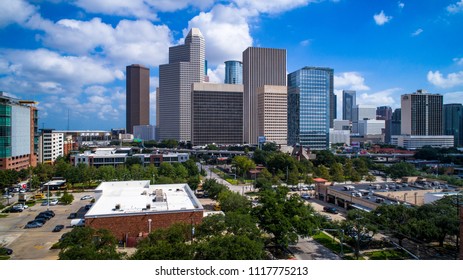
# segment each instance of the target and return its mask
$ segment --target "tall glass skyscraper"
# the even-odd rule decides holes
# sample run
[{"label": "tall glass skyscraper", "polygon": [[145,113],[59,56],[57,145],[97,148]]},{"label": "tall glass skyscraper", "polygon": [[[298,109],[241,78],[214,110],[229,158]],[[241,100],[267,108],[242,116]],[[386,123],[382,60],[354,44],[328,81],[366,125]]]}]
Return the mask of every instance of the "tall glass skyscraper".
[{"label": "tall glass skyscraper", "polygon": [[463,147],[463,104],[444,104],[444,135],[454,135],[454,147]]},{"label": "tall glass skyscraper", "polygon": [[356,105],[356,91],[350,90],[343,90],[342,95],[342,108],[343,106],[342,115],[343,115],[342,119],[344,120],[348,120],[353,121],[353,109]]},{"label": "tall glass skyscraper", "polygon": [[242,62],[238,61],[226,61],[225,64],[225,79],[224,83],[227,84],[242,84],[243,82],[243,73]]},{"label": "tall glass skyscraper", "polygon": [[311,67],[305,67],[288,75],[288,145],[292,145],[299,144],[312,150],[324,150],[329,148],[330,107],[330,94],[333,89],[333,69],[329,68]]}]

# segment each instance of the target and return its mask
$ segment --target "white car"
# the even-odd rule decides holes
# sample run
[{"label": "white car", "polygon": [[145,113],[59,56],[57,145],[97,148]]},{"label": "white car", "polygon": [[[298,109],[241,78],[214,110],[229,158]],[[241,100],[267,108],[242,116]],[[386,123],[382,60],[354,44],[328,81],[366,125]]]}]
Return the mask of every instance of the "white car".
[{"label": "white car", "polygon": [[91,199],[94,198],[90,195],[85,195],[80,199],[83,200]]},{"label": "white car", "polygon": [[56,199],[52,199],[54,200],[50,201],[50,205],[57,205],[58,204],[58,200]]}]

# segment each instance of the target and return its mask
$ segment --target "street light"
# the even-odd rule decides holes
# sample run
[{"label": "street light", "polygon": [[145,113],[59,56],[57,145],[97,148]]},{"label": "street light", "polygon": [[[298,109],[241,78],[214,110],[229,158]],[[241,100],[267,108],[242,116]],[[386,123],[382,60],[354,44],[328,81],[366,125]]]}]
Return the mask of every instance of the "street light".
[{"label": "street light", "polygon": [[148,230],[150,234],[151,232],[151,225],[152,219],[148,219]]}]

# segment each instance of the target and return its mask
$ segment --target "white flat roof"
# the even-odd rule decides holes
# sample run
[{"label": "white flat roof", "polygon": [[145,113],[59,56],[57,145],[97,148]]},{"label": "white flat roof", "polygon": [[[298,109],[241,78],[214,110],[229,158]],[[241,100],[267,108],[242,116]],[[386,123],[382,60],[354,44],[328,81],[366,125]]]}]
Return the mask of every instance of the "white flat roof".
[{"label": "white flat roof", "polygon": [[136,215],[153,214],[164,212],[202,211],[203,207],[187,184],[174,184],[150,185],[150,181],[130,181],[108,182],[102,182],[94,192],[101,194],[97,200],[85,216],[88,218],[106,216]]}]

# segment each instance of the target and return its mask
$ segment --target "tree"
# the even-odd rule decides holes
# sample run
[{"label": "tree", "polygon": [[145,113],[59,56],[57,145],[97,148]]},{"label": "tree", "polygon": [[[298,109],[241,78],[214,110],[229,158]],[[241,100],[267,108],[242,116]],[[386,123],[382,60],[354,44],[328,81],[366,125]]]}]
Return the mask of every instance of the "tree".
[{"label": "tree", "polygon": [[72,203],[74,199],[74,196],[66,191],[65,191],[63,195],[61,196],[60,201],[62,203],[68,205]]},{"label": "tree", "polygon": [[175,176],[175,169],[172,165],[172,164],[166,162],[162,162],[159,167],[158,172],[159,175],[162,176],[168,177],[170,178],[174,178]]},{"label": "tree", "polygon": [[198,167],[193,159],[190,159],[183,163],[184,167],[188,170],[188,175],[190,176],[194,176],[199,175],[199,171]]},{"label": "tree", "polygon": [[59,256],[59,260],[119,260],[124,258],[125,254],[116,252],[117,240],[107,229],[98,229],[98,230],[88,227],[76,227],[70,232],[63,236],[63,240],[59,244],[60,251]]},{"label": "tree", "polygon": [[314,172],[317,177],[319,177],[323,178],[327,180],[329,180],[331,179],[329,173],[329,169],[327,168],[323,165],[319,165],[319,166],[315,168]]},{"label": "tree", "polygon": [[232,212],[236,211],[244,213],[248,213],[249,212],[251,208],[251,204],[249,200],[245,197],[241,195],[238,193],[227,190],[228,191],[222,191],[218,196],[218,200],[220,204],[222,210],[227,213],[228,212]]},{"label": "tree", "polygon": [[374,224],[372,214],[368,212],[361,210],[354,209],[347,212],[347,219],[343,222],[344,232],[355,240],[355,256],[358,258],[360,254],[360,242],[366,238],[371,238],[377,231],[377,226]]},{"label": "tree", "polygon": [[143,167],[141,164],[134,163],[134,164],[129,165],[129,167],[128,167],[130,171],[131,177],[134,180],[139,180],[143,179],[144,168]]},{"label": "tree", "polygon": [[412,164],[404,162],[400,162],[392,165],[388,168],[387,172],[391,178],[395,179],[404,177],[405,176],[412,176],[420,174],[418,172]]},{"label": "tree", "polygon": [[359,174],[361,176],[367,176],[369,171],[367,162],[365,158],[357,158],[352,161],[352,162],[355,169]]},{"label": "tree", "polygon": [[97,169],[97,178],[104,181],[109,181],[113,180],[117,177],[116,174],[116,168],[115,170],[114,166],[108,165],[103,165]]},{"label": "tree", "polygon": [[362,176],[355,170],[353,170],[350,178],[352,180],[350,181],[357,182],[358,182],[362,180]]},{"label": "tree", "polygon": [[265,190],[259,192],[261,206],[260,205],[252,209],[252,215],[258,219],[260,228],[272,235],[272,240],[274,244],[283,248],[287,248],[290,243],[296,242],[299,236],[308,236],[310,232],[313,232],[317,226],[315,221],[314,210],[309,206],[305,205],[298,195],[287,196],[288,192],[287,188],[278,187],[276,190]]},{"label": "tree", "polygon": [[189,173],[188,174],[188,169],[184,167],[181,163],[175,162],[171,165],[174,167],[175,177],[177,182],[185,182],[187,177],[188,177]]},{"label": "tree", "polygon": [[346,159],[346,160],[343,167],[344,171],[344,176],[348,179],[354,181],[352,178],[354,170],[352,160],[350,159]]},{"label": "tree", "polygon": [[227,191],[228,189],[226,186],[219,183],[214,179],[206,179],[204,183],[203,182],[203,187],[204,191],[208,192],[209,196],[213,199],[217,199],[220,193],[224,191]]},{"label": "tree", "polygon": [[343,168],[341,164],[340,163],[336,163],[332,165],[330,169],[330,173],[331,177],[334,182],[344,182],[345,180],[343,172]]},{"label": "tree", "polygon": [[181,223],[177,223],[165,229],[156,229],[151,233],[137,245],[137,251],[132,255],[131,259],[140,260],[191,260],[194,256],[194,246],[190,243],[186,243],[192,240],[192,229],[191,225]]},{"label": "tree", "polygon": [[376,180],[376,176],[372,175],[373,174],[368,174],[365,178],[366,181],[371,182],[377,181]]},{"label": "tree", "polygon": [[232,163],[237,169],[239,174],[240,174],[243,176],[250,170],[254,168],[255,168],[255,163],[250,159],[246,156],[235,156],[232,161]]},{"label": "tree", "polygon": [[287,180],[287,184],[290,185],[297,185],[299,182],[299,174],[297,168],[296,168],[289,172]]},{"label": "tree", "polygon": [[410,223],[416,219],[416,209],[402,205],[381,205],[374,211],[374,215],[375,219],[381,228],[391,233],[394,237],[398,239],[400,247],[402,246],[402,242],[406,237],[411,235],[411,230]]}]

